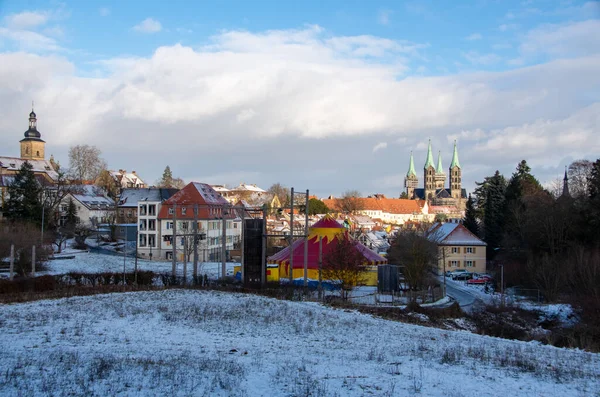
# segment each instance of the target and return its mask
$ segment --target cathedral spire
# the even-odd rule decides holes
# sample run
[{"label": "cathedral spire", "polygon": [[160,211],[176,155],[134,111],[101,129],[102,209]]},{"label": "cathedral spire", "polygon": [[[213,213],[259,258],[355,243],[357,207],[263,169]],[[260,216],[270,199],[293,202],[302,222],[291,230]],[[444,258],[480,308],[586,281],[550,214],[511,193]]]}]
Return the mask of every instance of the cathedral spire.
[{"label": "cathedral spire", "polygon": [[562,196],[566,197],[570,197],[570,194],[568,186],[568,181],[567,168],[565,165],[565,171],[563,181],[563,189]]},{"label": "cathedral spire", "polygon": [[410,156],[409,169],[407,173],[407,176],[416,176],[416,173],[414,165],[413,153],[412,150]]},{"label": "cathedral spire", "polygon": [[454,149],[452,161],[450,167],[451,169],[455,167],[461,168],[458,157],[458,154],[456,140],[454,142]]},{"label": "cathedral spire", "polygon": [[442,165],[441,151],[439,151],[438,156],[438,161],[436,171],[437,174],[444,174],[444,171]]},{"label": "cathedral spire", "polygon": [[431,144],[431,140],[429,140],[428,151],[426,161],[424,167],[426,169],[430,167],[434,167],[433,157],[432,152]]}]

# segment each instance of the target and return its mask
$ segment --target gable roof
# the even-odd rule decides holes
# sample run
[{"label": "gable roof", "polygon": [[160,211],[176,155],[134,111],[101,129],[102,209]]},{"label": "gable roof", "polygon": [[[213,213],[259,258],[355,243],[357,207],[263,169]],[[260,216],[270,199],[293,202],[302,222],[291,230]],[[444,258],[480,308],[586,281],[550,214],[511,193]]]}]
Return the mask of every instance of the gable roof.
[{"label": "gable roof", "polygon": [[161,202],[168,199],[180,190],[171,188],[125,188],[120,194],[118,206],[127,208],[130,207],[132,208],[137,207],[139,201],[148,201]]},{"label": "gable roof", "polygon": [[[191,182],[163,203],[158,216],[159,219],[169,219],[173,217],[173,214],[169,214],[169,209],[177,205],[177,210],[176,219],[194,219],[194,207],[198,204],[198,219],[212,219],[221,218],[221,214],[223,209],[232,205],[208,184],[195,182]],[[234,218],[235,214],[231,211],[224,215],[227,218]]]},{"label": "gable roof", "polygon": [[427,233],[427,238],[431,241],[433,241],[440,245],[467,245],[486,246],[487,244],[472,233],[461,223],[453,222],[446,222],[442,223],[437,223],[431,226]]},{"label": "gable roof", "polygon": [[73,198],[89,209],[96,210],[105,210],[107,211],[114,210],[114,201],[108,197],[103,189],[92,185],[81,185],[72,187],[72,191],[70,194]]}]

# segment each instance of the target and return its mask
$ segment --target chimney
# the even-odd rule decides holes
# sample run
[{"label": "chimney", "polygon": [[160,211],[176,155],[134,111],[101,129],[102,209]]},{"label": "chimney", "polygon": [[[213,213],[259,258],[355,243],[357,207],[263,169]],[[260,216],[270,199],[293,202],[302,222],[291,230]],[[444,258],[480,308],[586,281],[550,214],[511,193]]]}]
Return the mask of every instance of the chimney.
[{"label": "chimney", "polygon": [[136,171],[132,171],[132,174],[136,175]]}]

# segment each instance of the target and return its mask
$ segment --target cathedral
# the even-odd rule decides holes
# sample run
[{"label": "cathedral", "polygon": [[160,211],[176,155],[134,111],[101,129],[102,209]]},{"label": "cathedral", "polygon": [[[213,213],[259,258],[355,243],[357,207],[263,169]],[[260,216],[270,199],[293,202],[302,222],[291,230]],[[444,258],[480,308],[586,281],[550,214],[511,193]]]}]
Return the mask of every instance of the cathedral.
[{"label": "cathedral", "polygon": [[424,167],[424,172],[423,177],[424,181],[423,188],[418,188],[419,183],[419,179],[415,170],[413,154],[411,151],[409,169],[405,178],[405,186],[407,195],[409,199],[413,199],[426,200],[430,205],[439,206],[452,206],[463,210],[466,204],[466,190],[462,188],[462,172],[458,157],[457,145],[455,140],[452,160],[449,168],[448,181],[448,187],[446,187],[446,181],[447,177],[442,164],[441,151],[438,155],[437,168],[434,164],[431,141],[429,141],[427,156]]}]

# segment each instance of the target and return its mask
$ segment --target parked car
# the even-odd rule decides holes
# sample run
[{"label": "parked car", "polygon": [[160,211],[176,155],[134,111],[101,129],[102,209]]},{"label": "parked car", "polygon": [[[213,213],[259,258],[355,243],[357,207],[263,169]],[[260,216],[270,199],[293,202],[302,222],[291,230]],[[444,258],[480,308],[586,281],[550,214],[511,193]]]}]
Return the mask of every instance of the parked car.
[{"label": "parked car", "polygon": [[451,280],[464,280],[472,278],[472,273],[469,272],[465,269],[456,269],[449,272],[447,272],[447,275],[453,279]]},{"label": "parked car", "polygon": [[472,279],[467,280],[467,284],[485,284],[490,283],[493,281],[492,277],[486,274],[480,274],[474,273]]}]

